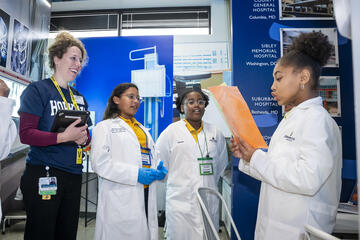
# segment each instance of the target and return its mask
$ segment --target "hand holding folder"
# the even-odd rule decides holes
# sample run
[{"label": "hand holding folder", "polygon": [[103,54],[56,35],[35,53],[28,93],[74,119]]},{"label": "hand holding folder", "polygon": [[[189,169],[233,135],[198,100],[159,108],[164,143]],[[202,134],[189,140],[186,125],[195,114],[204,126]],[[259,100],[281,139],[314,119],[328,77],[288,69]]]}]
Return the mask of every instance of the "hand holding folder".
[{"label": "hand holding folder", "polygon": [[240,136],[243,139],[250,145],[254,148],[266,148],[268,147],[261,134],[255,122],[245,101],[237,87],[229,86],[216,86],[212,87],[209,87],[210,92],[211,92],[217,101],[217,103],[234,137]]}]

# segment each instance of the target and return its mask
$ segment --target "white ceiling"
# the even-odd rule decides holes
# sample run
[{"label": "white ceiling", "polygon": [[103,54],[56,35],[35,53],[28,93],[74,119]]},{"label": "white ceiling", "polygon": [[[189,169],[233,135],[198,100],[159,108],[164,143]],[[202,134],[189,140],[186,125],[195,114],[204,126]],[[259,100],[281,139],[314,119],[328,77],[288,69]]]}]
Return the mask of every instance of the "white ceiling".
[{"label": "white ceiling", "polygon": [[56,2],[52,3],[52,12],[67,11],[91,10],[112,9],[139,8],[143,8],[166,7],[176,7],[199,6],[210,6],[212,0],[80,0],[78,1],[74,1]]}]

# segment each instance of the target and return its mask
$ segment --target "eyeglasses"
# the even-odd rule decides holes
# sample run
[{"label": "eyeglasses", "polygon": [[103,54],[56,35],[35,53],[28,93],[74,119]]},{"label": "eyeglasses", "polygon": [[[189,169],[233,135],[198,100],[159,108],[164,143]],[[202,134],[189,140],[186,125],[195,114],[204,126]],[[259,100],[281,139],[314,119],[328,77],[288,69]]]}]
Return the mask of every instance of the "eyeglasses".
[{"label": "eyeglasses", "polygon": [[143,99],[138,96],[129,94],[130,95],[123,95],[127,97],[132,101],[135,101],[136,100],[140,102],[138,103],[142,103],[143,101]]},{"label": "eyeglasses", "polygon": [[185,103],[191,106],[192,106],[196,103],[195,102],[197,102],[198,105],[201,106],[205,106],[206,102],[205,100],[199,99],[200,100],[194,101],[196,100],[187,100]]}]

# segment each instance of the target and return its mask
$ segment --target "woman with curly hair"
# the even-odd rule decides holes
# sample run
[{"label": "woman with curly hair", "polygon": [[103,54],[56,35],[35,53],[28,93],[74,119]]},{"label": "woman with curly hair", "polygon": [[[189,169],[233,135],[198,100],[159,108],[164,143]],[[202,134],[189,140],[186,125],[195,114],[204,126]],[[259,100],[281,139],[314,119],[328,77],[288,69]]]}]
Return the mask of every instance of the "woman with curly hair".
[{"label": "woman with curly hair", "polygon": [[322,105],[322,99],[318,95],[319,78],[321,73],[321,69],[328,61],[332,47],[326,36],[319,32],[303,33],[294,40],[287,53],[279,59],[273,71],[274,82],[271,87],[272,95],[279,105],[292,106],[291,110],[286,113],[273,135],[267,152],[252,147],[239,137],[232,139],[231,149],[234,156],[240,158],[239,169],[258,180],[262,181],[255,234],[255,239],[261,240],[272,239],[304,239],[304,225],[309,224],[326,232],[331,233],[335,225],[337,209],[340,197],[342,156],[339,129],[336,123]]},{"label": "woman with curly hair", "polygon": [[50,131],[57,111],[63,109],[84,111],[89,107],[85,99],[77,90],[68,85],[80,72],[86,59],[86,51],[81,41],[66,32],[58,33],[54,43],[49,47],[49,63],[54,72],[53,77],[29,84],[22,94],[19,112],[20,118],[20,129],[19,134],[22,143],[30,145],[30,151],[26,159],[26,167],[22,177],[20,185],[24,198],[24,202],[27,218],[24,239],[51,240],[56,239],[76,240],[80,203],[80,199],[82,175],[82,146],[89,144],[90,140],[87,127],[92,124],[90,120],[85,126],[77,127],[80,118],[60,133]]}]

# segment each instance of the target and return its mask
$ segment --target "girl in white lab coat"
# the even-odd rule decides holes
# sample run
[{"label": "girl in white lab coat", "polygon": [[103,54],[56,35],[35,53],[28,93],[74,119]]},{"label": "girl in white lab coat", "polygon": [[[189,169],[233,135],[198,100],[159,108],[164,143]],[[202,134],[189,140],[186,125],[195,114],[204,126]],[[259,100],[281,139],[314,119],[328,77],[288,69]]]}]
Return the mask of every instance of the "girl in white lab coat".
[{"label": "girl in white lab coat", "polygon": [[[179,239],[180,240],[189,239],[194,240],[203,239],[204,235],[204,228],[201,210],[196,195],[197,188],[202,186],[216,188],[220,177],[227,165],[228,161],[226,143],[223,135],[215,126],[202,121],[203,114],[208,103],[208,97],[200,90],[193,89],[186,92],[179,97],[176,102],[177,108],[180,112],[185,114],[185,119],[171,124],[162,132],[156,144],[159,153],[159,157],[164,163],[169,170],[166,188],[166,236],[167,240]],[[219,202],[212,196],[208,196],[208,210],[216,227],[218,228],[219,218]]]},{"label": "girl in white lab coat", "polygon": [[322,99],[318,95],[319,78],[321,73],[321,67],[325,65],[330,57],[332,46],[325,35],[319,32],[302,33],[298,38],[294,39],[286,54],[277,62],[273,72],[274,81],[271,87],[272,95],[279,105],[292,106],[291,110],[286,113],[273,135],[267,152],[252,147],[239,137],[232,139],[232,149],[234,156],[240,158],[239,169],[262,182],[259,202],[255,236],[257,240],[275,239],[292,240],[304,238],[304,226],[308,224],[329,233],[333,231],[340,196],[342,157],[339,129],[336,123],[322,106]]},{"label": "girl in white lab coat", "polygon": [[14,122],[13,122],[11,117],[13,109],[15,102],[14,100],[8,98],[10,90],[4,81],[0,79],[0,106],[1,104],[0,113],[0,126],[2,126],[0,130],[0,160],[5,159],[8,155],[10,151],[12,145],[16,137],[17,133],[16,127]]},{"label": "girl in white lab coat", "polygon": [[91,154],[91,163],[92,167],[99,177],[99,190],[95,234],[95,240],[125,239],[140,240],[158,240],[158,228],[155,184],[150,184],[155,180],[162,180],[165,176],[161,170],[156,170],[157,162],[157,156],[154,147],[154,143],[147,129],[134,118],[140,104],[140,100],[137,86],[130,83],[124,83],[117,86],[113,91],[108,101],[103,120],[97,124],[93,131],[93,138]]},{"label": "girl in white lab coat", "polygon": [[[17,134],[17,130],[15,124],[11,118],[12,112],[15,102],[14,100],[8,98],[10,90],[4,81],[0,79],[0,122],[0,161],[6,158],[8,155],[15,139]],[[1,198],[0,200],[0,219],[2,219]]]}]

